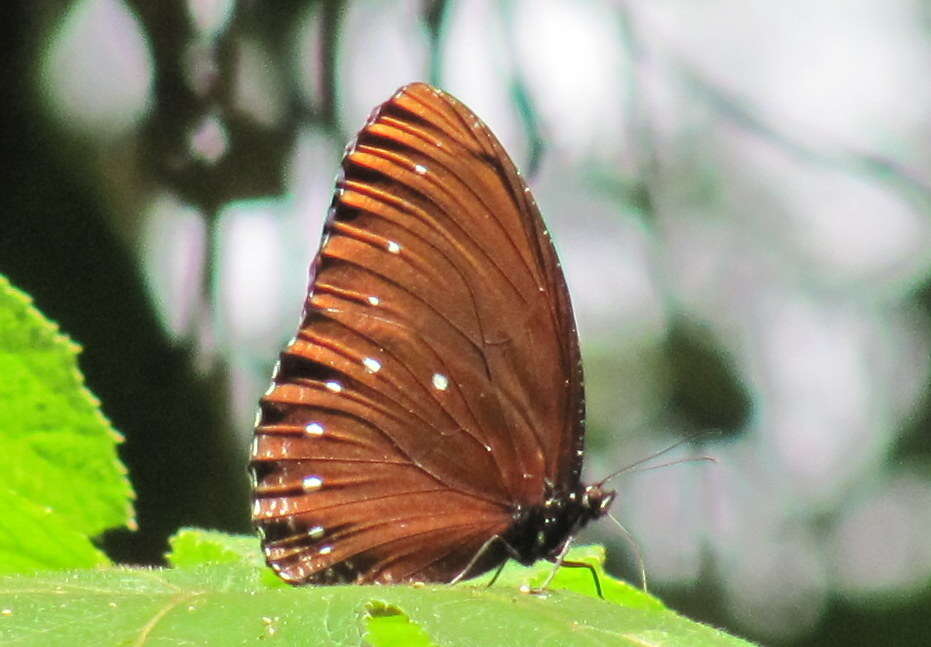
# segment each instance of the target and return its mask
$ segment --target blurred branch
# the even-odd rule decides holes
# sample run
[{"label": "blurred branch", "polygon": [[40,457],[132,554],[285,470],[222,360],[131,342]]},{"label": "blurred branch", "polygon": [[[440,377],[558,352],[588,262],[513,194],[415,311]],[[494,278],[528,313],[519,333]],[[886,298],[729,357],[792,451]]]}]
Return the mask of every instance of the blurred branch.
[{"label": "blurred branch", "polygon": [[900,193],[907,199],[920,201],[926,208],[931,206],[931,185],[921,180],[916,173],[897,162],[877,153],[851,150],[821,151],[808,146],[758,117],[739,100],[722,88],[706,78],[686,62],[679,60],[675,62],[677,72],[694,93],[716,109],[722,117],[744,130],[769,140],[790,154],[823,167],[848,173],[866,175],[873,179],[878,179]]},{"label": "blurred branch", "polygon": [[619,12],[623,42],[627,47],[631,62],[629,105],[631,116],[628,123],[630,141],[635,143],[635,162],[638,166],[638,183],[629,189],[629,199],[639,210],[645,223],[650,226],[655,224],[656,198],[658,194],[657,182],[661,171],[654,138],[654,130],[650,117],[647,93],[643,79],[643,67],[647,62],[649,54],[639,34],[633,14],[627,1],[619,3]]}]

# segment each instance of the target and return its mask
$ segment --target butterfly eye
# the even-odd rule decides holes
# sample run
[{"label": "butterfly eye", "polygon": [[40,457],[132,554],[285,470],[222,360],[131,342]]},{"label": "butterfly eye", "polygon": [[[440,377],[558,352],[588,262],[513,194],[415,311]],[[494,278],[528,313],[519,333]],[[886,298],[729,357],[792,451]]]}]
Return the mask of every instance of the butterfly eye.
[{"label": "butterfly eye", "polygon": [[252,453],[253,515],[268,563],[285,580],[296,583],[451,581],[479,574],[516,555],[522,561],[554,557],[580,523],[604,513],[614,494],[590,500],[579,480],[582,458],[584,406],[579,348],[567,289],[552,245],[531,194],[499,142],[479,119],[454,97],[417,82],[401,89],[374,112],[344,156],[299,331],[283,352],[271,386],[262,400]]}]

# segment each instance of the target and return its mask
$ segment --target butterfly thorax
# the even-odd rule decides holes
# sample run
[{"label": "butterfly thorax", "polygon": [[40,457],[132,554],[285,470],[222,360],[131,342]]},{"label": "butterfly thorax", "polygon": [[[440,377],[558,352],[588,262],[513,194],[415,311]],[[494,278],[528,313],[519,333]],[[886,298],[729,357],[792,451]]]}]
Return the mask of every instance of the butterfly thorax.
[{"label": "butterfly thorax", "polygon": [[526,566],[540,559],[553,559],[558,556],[565,543],[590,521],[605,515],[616,494],[614,490],[604,490],[598,484],[587,486],[580,483],[574,490],[560,491],[548,486],[544,502],[539,505],[517,505],[514,510],[512,525],[503,538],[516,553],[512,556]]}]

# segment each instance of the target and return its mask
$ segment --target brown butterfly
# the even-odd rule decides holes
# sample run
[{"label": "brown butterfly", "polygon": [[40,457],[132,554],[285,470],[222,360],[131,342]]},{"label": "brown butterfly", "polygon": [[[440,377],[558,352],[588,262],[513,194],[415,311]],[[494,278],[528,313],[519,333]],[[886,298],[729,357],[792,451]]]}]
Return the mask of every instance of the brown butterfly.
[{"label": "brown butterfly", "polygon": [[301,327],[281,355],[270,388],[263,398],[251,455],[254,494],[252,514],[269,566],[291,583],[382,583],[424,581],[448,582],[478,575],[513,558],[527,565],[542,557],[560,563],[572,537],[585,523],[604,514],[616,493],[580,483],[585,418],[581,358],[568,291],[556,254],[531,193],[496,137],[475,114],[452,96],[421,82],[404,87],[375,110],[346,152],[320,248],[313,265]]}]

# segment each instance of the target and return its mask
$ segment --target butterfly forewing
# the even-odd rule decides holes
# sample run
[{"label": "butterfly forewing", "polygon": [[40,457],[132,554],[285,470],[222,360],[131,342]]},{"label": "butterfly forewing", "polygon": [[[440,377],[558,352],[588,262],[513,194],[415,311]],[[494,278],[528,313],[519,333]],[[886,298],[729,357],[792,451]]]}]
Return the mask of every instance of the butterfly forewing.
[{"label": "butterfly forewing", "polygon": [[[549,485],[569,490],[577,486],[584,414],[579,353],[568,295],[556,257],[532,197],[498,141],[472,112],[448,95],[423,84],[411,84],[377,109],[346,153],[321,248],[312,267],[310,288],[299,333],[283,352],[270,389],[262,399],[251,464],[255,480],[253,514],[269,564],[287,580],[297,583],[432,581],[450,581],[472,562],[489,538],[505,534],[520,507],[541,505]],[[475,575],[507,557],[500,546],[477,558],[470,573]]]}]

